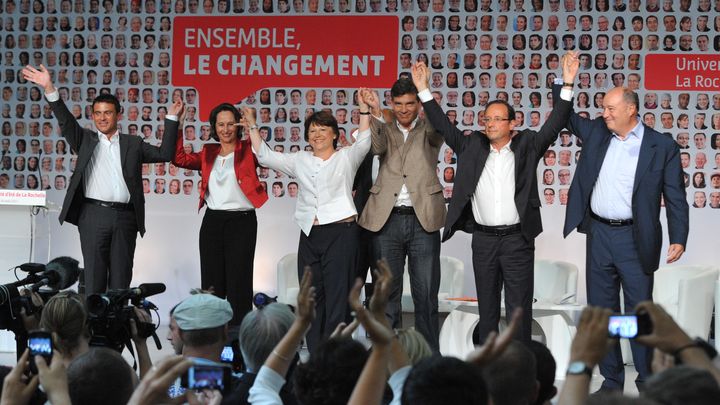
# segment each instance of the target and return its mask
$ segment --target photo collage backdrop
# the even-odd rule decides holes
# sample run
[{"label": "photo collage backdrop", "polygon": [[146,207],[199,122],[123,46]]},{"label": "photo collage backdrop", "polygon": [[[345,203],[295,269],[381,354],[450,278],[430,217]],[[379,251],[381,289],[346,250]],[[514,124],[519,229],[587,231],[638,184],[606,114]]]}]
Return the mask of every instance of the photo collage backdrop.
[{"label": "photo collage backdrop", "polygon": [[[646,91],[643,84],[644,71],[663,67],[643,66],[646,53],[715,53],[720,51],[720,0],[645,1],[633,0],[516,0],[369,0],[260,0],[156,0],[0,0],[1,88],[1,146],[0,189],[44,189],[50,191],[49,198],[60,201],[77,159],[63,138],[40,89],[23,80],[19,72],[25,64],[48,66],[62,98],[84,127],[92,127],[90,102],[98,93],[113,92],[122,103],[121,130],[159,145],[165,131],[163,121],[170,103],[178,97],[186,101],[187,117],[181,128],[186,150],[198,151],[209,138],[209,124],[198,119],[197,104],[202,95],[194,88],[174,88],[170,80],[173,18],[180,15],[323,15],[329,18],[337,14],[397,15],[400,28],[399,45],[400,75],[408,75],[413,62],[424,61],[432,70],[430,89],[448,116],[463,131],[481,130],[486,103],[503,98],[516,108],[516,127],[539,129],[553,107],[550,85],[560,74],[560,59],[567,50],[579,50],[581,67],[575,86],[575,110],[590,117],[600,117],[604,94],[615,85],[629,86],[639,92],[642,122],[673,137],[680,146],[689,203],[698,209],[720,208],[720,89],[704,92]],[[241,102],[257,107],[259,129],[272,148],[289,154],[309,147],[303,138],[303,117],[320,109],[331,109],[340,124],[340,148],[352,143],[351,133],[358,127],[359,113],[354,89],[320,88],[263,88]],[[546,154],[537,171],[544,205],[563,205],[583,146],[574,135],[564,130]],[[149,199],[192,195],[195,199],[200,174],[163,163],[143,166],[144,190]],[[257,173],[273,198],[294,198],[297,194],[297,183],[281,173],[261,167]],[[438,156],[438,172],[447,199],[452,195],[457,156],[445,145]],[[385,108],[389,108],[389,89],[378,89]],[[347,35],[357,35],[356,28],[348,27]]]}]

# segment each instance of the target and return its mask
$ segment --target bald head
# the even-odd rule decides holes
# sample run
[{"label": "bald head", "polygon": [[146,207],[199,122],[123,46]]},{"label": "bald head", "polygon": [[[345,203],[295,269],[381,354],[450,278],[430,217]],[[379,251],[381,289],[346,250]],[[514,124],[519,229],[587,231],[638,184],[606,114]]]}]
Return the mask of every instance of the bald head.
[{"label": "bald head", "polygon": [[639,100],[637,94],[628,88],[622,87],[615,87],[606,94],[603,103],[604,110],[602,115],[608,129],[623,137],[627,135],[629,131],[633,129],[637,123],[637,116],[639,109]]}]

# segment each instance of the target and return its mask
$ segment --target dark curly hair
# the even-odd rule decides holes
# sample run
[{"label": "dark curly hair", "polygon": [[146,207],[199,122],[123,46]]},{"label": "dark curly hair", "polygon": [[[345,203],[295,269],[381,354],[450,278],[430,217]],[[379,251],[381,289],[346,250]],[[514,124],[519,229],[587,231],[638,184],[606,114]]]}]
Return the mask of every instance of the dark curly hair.
[{"label": "dark curly hair", "polygon": [[330,339],[317,346],[311,354],[308,362],[299,364],[294,373],[294,384],[295,395],[300,404],[309,405],[346,405],[369,355],[363,345],[351,339],[343,338],[341,339]]}]

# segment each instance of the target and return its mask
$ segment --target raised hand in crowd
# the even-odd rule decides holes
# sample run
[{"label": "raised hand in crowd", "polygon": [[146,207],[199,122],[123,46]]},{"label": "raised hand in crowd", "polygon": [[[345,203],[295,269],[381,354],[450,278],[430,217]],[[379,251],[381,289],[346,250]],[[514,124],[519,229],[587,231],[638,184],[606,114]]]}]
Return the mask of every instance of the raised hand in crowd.
[{"label": "raised hand in crowd", "polygon": [[28,65],[22,69],[21,73],[25,79],[31,82],[40,86],[44,89],[45,93],[51,93],[55,91],[55,87],[54,86],[49,72],[45,66],[41,64],[38,68]]},{"label": "raised hand in crowd", "polygon": [[[374,291],[369,303],[369,308],[376,320],[381,322],[388,328],[392,327],[386,309],[392,287],[392,273],[388,263],[383,259],[377,260],[377,270],[373,270],[375,274]],[[392,343],[392,350],[389,365],[389,370],[391,374],[404,367],[408,366],[411,362],[407,354],[400,344],[398,339],[394,339]]]},{"label": "raised hand in crowd", "polygon": [[[144,376],[136,388],[127,405],[146,405],[176,403],[181,403],[185,401],[185,397],[179,397],[171,400],[168,395],[168,389],[176,380],[192,366],[192,361],[181,356],[172,355],[163,359]],[[195,395],[193,391],[189,390],[189,395]]]},{"label": "raised hand in crowd", "polygon": [[3,381],[2,394],[0,398],[0,405],[24,405],[28,403],[38,386],[39,381],[38,376],[33,376],[28,380],[24,374],[29,367],[29,349],[26,349],[14,367],[6,376]]},{"label": "raised hand in crowd", "polygon": [[296,316],[295,320],[286,334],[273,350],[265,362],[264,366],[270,368],[280,375],[285,376],[289,368],[291,362],[302,340],[309,329],[316,314],[315,309],[315,289],[312,285],[312,272],[307,266],[300,284],[300,289],[297,297]]},{"label": "raised hand in crowd", "polygon": [[348,324],[344,322],[340,322],[330,336],[330,339],[345,338],[352,338],[352,335],[357,328],[360,324],[357,318],[352,321],[352,322]]},{"label": "raised hand in crowd", "polygon": [[[608,335],[608,324],[611,313],[610,309],[588,306],[582,312],[575,337],[571,346],[570,363],[577,362],[584,363],[591,371],[604,356],[610,344],[610,339]],[[558,405],[567,405],[583,403],[588,396],[591,374],[569,374],[559,396]]]},{"label": "raised hand in crowd", "polygon": [[47,396],[49,402],[53,405],[71,405],[71,400],[69,394],[68,379],[66,370],[61,353],[56,350],[53,353],[53,360],[49,367],[42,356],[36,356],[35,360],[38,371],[39,382]]},{"label": "raised hand in crowd", "polygon": [[706,370],[711,373],[718,383],[720,383],[720,370],[712,364],[712,360],[707,354],[700,344],[691,338],[673,319],[661,306],[650,301],[646,301],[639,303],[636,307],[636,312],[646,312],[650,317],[652,325],[652,331],[649,335],[638,336],[636,339],[639,343],[656,348],[665,353],[674,357],[676,362],[680,362],[687,365]]},{"label": "raised hand in crowd", "polygon": [[519,327],[522,317],[522,308],[517,308],[512,314],[511,319],[506,328],[501,333],[493,332],[489,333],[484,344],[476,349],[468,355],[466,360],[481,367],[491,362],[503,353],[513,339]]},{"label": "raised hand in crowd", "polygon": [[386,380],[386,371],[391,351],[391,346],[394,335],[387,324],[385,317],[385,308],[389,294],[389,285],[392,277],[386,263],[382,268],[382,272],[376,272],[376,287],[370,305],[372,312],[365,308],[360,300],[360,292],[365,282],[359,277],[349,295],[349,303],[357,319],[367,332],[373,344],[372,351],[358,380],[348,403],[353,404],[380,404],[382,399]]}]

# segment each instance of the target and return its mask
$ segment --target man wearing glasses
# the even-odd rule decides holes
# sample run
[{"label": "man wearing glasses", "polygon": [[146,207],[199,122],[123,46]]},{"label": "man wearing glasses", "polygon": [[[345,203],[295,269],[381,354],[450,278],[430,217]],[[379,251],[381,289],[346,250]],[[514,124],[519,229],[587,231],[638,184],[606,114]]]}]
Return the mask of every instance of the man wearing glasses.
[{"label": "man wearing glasses", "polygon": [[523,309],[522,323],[515,338],[528,342],[531,338],[531,330],[533,287],[534,239],[542,230],[537,179],[537,166],[544,153],[556,139],[571,111],[572,88],[579,66],[577,52],[568,52],[562,59],[563,90],[548,119],[539,131],[526,129],[513,134],[515,111],[507,102],[497,100],[487,104],[483,121],[485,132],[476,131],[467,136],[449,122],[439,105],[433,99],[427,85],[430,74],[429,69],[420,62],[413,67],[412,75],[428,119],[458,156],[454,192],[450,202],[442,240],[446,242],[458,229],[472,234],[473,263],[480,319],[477,332],[482,342],[490,332],[498,330],[501,291],[504,283],[506,314],[519,307]]}]

